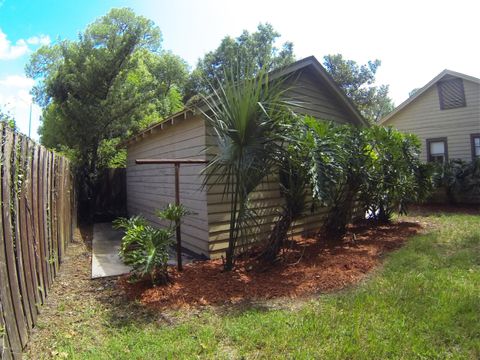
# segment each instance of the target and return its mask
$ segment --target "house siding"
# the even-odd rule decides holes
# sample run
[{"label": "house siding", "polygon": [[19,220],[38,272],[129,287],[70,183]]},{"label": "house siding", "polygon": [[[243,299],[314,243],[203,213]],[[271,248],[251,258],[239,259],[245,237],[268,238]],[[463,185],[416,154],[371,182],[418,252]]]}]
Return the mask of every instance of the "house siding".
[{"label": "house siding", "polygon": [[[154,225],[161,225],[162,223],[155,215],[155,210],[163,208],[169,203],[175,203],[174,165],[168,164],[142,165],[135,164],[135,159],[148,158],[179,159],[186,158],[205,159],[205,123],[202,116],[191,116],[178,121],[173,125],[166,125],[164,129],[153,134],[146,135],[143,139],[128,146],[127,151],[127,208],[129,215],[141,214]],[[180,202],[196,214],[184,217],[182,224],[182,246],[196,253],[208,256],[209,246],[208,241],[209,235],[207,213],[207,200],[206,191],[202,188],[203,180],[202,170],[205,165],[189,165],[185,164],[180,166]]]},{"label": "house siding", "polygon": [[480,132],[480,84],[463,79],[463,83],[465,92],[466,107],[446,110],[440,110],[440,105],[438,93],[436,86],[432,86],[410,104],[389,119],[383,124],[386,126],[392,126],[404,132],[416,134],[420,138],[422,145],[421,159],[427,162],[427,139],[447,137],[448,155],[448,159],[461,159],[467,161],[472,161],[471,140],[471,134]]}]

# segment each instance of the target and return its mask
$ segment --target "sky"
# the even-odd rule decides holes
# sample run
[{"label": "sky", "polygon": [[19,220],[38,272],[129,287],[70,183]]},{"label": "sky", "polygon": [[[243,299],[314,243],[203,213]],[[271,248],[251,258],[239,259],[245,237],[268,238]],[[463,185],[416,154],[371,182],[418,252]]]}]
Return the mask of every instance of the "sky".
[{"label": "sky", "polygon": [[[200,57],[218,46],[222,38],[228,35],[236,37],[244,30],[255,31],[258,24],[268,22],[282,35],[279,42],[292,41],[297,59],[312,55],[321,61],[323,56],[337,53],[363,64],[369,60],[380,59],[382,64],[377,73],[377,84],[389,84],[390,96],[397,106],[407,98],[410,91],[424,85],[445,68],[480,78],[480,4],[479,0],[433,1],[411,0],[393,1],[383,0],[321,1],[297,0],[293,1],[247,0],[238,1],[220,0],[189,1],[185,0],[0,0],[0,107],[8,110],[15,118],[20,131],[28,134],[31,98],[29,92],[35,81],[25,76],[24,67],[32,53],[42,45],[54,43],[60,39],[75,39],[86,26],[115,7],[130,7],[138,14],[150,18],[160,27],[163,37],[163,48],[183,57],[193,68]],[[38,138],[37,131],[41,109],[33,104],[31,137]]]}]

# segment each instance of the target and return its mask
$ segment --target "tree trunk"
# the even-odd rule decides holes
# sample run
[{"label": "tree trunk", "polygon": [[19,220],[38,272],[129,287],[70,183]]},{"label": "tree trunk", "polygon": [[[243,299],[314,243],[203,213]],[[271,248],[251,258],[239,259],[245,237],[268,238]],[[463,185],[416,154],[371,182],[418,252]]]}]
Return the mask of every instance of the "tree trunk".
[{"label": "tree trunk", "polygon": [[347,225],[351,222],[352,212],[355,203],[355,199],[358,190],[358,186],[348,186],[348,188],[342,196],[338,199],[328,212],[324,227],[325,233],[328,238],[332,238],[334,240],[340,240],[345,234]]},{"label": "tree trunk", "polygon": [[268,244],[266,249],[261,256],[264,259],[269,262],[274,262],[277,258],[277,257],[287,238],[288,231],[293,220],[292,213],[285,208],[284,212],[279,220],[275,225],[272,231],[268,240]]}]

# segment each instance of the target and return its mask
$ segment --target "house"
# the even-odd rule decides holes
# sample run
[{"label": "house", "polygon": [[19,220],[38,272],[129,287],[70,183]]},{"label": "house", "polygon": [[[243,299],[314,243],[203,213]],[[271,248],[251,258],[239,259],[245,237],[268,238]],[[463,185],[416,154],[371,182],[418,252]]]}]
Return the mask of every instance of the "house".
[{"label": "house", "polygon": [[449,70],[444,70],[427,84],[400,105],[392,112],[379,122],[386,126],[392,126],[404,132],[416,134],[422,142],[421,160],[426,161],[444,162],[450,159],[461,159],[468,162],[480,156],[480,79]]},{"label": "house", "polygon": [[[125,142],[127,149],[127,208],[129,215],[141,214],[154,223],[160,223],[155,214],[155,210],[175,201],[174,184],[174,166],[165,164],[147,165],[136,164],[137,159],[153,158],[186,159],[206,159],[206,149],[215,146],[216,142],[209,125],[199,111],[186,109],[150,127]],[[184,165],[180,168],[180,202],[196,214],[185,217],[182,226],[182,244],[186,249],[210,258],[220,257],[224,253],[228,243],[230,212],[230,206],[223,194],[223,187],[219,185],[202,187],[204,176],[202,172],[204,164]],[[367,123],[314,57],[309,57],[273,72],[270,78],[286,78],[285,82],[288,90],[288,98],[303,104],[296,111],[318,118],[343,123],[350,123],[361,126]],[[271,179],[254,192],[252,202],[260,215],[262,230],[257,236],[262,237],[270,231],[282,201],[277,181]],[[318,228],[321,210],[293,225],[291,232],[298,233]]]}]

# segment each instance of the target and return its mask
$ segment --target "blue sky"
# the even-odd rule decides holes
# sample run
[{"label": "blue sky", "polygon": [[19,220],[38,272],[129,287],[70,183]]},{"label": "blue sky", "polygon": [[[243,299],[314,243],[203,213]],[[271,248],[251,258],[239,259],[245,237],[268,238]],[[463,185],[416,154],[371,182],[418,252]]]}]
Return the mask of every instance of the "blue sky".
[{"label": "blue sky", "polygon": [[[362,63],[377,58],[383,61],[377,77],[378,82],[390,85],[391,95],[397,105],[407,97],[410,90],[423,85],[445,68],[480,77],[480,47],[478,43],[478,17],[480,6],[476,0],[434,1],[405,0],[396,2],[375,0],[353,1],[341,1],[299,0],[294,1],[252,0],[235,1],[219,0],[194,1],[190,0],[86,0],[82,1],[64,0],[0,0],[0,106],[7,104],[22,132],[27,132],[30,99],[28,94],[33,82],[25,77],[23,69],[31,53],[42,44],[66,38],[72,39],[90,23],[113,7],[131,7],[138,13],[155,21],[163,33],[163,47],[183,57],[193,67],[200,56],[216,47],[225,35],[238,36],[243,29],[254,31],[259,22],[270,22],[282,35],[281,41],[293,41],[297,58],[314,55],[320,60],[326,54],[341,53],[346,57]],[[40,109],[34,105],[32,137],[36,137]]]}]

